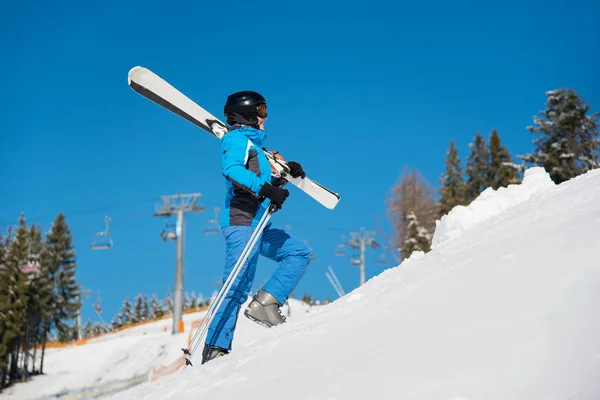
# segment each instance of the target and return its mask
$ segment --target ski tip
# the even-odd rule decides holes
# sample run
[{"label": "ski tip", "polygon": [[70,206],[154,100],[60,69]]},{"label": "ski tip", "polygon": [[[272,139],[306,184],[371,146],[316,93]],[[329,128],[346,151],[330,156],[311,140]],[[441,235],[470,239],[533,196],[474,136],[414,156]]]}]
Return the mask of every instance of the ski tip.
[{"label": "ski tip", "polygon": [[140,66],[136,66],[132,68],[131,68],[129,72],[128,73],[128,83],[130,86],[133,79],[134,81],[134,77],[139,76],[139,75],[148,70],[144,67]]}]

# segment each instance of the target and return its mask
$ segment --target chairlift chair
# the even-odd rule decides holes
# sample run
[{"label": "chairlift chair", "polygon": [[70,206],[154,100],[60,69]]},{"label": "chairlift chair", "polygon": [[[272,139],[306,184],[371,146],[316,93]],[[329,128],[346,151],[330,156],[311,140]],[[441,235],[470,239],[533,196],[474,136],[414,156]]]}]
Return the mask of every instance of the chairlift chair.
[{"label": "chairlift chair", "polygon": [[380,264],[387,264],[387,259],[384,253],[381,253],[378,258],[377,263]]},{"label": "chairlift chair", "polygon": [[347,254],[347,250],[344,244],[339,244],[336,246],[335,253],[334,251],[335,256],[346,256]]},{"label": "chairlift chair", "polygon": [[31,242],[29,241],[28,250],[27,262],[21,266],[21,271],[29,275],[37,275],[40,271],[40,255],[37,253],[32,253],[31,246]]},{"label": "chairlift chair", "polygon": [[221,232],[218,215],[220,210],[217,206],[213,210],[215,214],[213,219],[211,219],[206,222],[204,230],[203,229],[204,234],[217,234]]},{"label": "chairlift chair", "polygon": [[23,272],[29,275],[30,274],[36,275],[40,270],[40,265],[39,261],[32,259],[31,259],[21,267],[22,272]]},{"label": "chairlift chair", "polygon": [[166,242],[168,240],[177,240],[177,234],[176,225],[174,224],[169,224],[168,219],[165,224],[165,226],[162,230],[160,235],[162,239]]},{"label": "chairlift chair", "polygon": [[109,224],[111,219],[106,215],[104,219],[106,225],[105,230],[97,233],[92,242],[91,246],[90,246],[92,250],[102,250],[111,248],[113,246],[113,242],[112,237],[109,232]]},{"label": "chairlift chair", "polygon": [[345,235],[342,235],[342,243],[337,244],[334,253],[335,256],[346,256],[347,254],[347,249],[345,239]]}]

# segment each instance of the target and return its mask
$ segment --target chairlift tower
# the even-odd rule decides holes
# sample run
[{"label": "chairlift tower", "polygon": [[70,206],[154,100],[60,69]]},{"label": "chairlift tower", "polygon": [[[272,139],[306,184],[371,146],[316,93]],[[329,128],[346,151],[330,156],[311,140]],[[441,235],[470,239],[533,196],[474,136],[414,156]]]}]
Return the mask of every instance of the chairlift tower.
[{"label": "chairlift tower", "polygon": [[336,255],[341,256],[345,255],[343,248],[344,246],[348,246],[354,249],[358,254],[358,258],[351,258],[350,263],[360,267],[360,287],[365,283],[365,277],[366,261],[365,254],[367,245],[374,249],[378,249],[380,247],[379,243],[375,241],[374,237],[377,233],[374,231],[365,231],[363,227],[357,232],[350,232],[351,238],[349,241],[343,243],[336,248]]},{"label": "chairlift tower", "polygon": [[182,319],[183,305],[183,259],[184,237],[184,212],[202,212],[206,209],[196,203],[201,194],[199,193],[193,193],[191,194],[178,194],[161,196],[163,203],[157,206],[153,215],[156,217],[166,217],[177,216],[176,235],[177,246],[176,261],[174,296],[174,306],[173,315],[172,334],[180,333],[179,324]]},{"label": "chairlift tower", "polygon": [[81,313],[81,307],[83,303],[83,299],[89,298],[93,290],[89,289],[84,289],[80,284],[79,289],[79,293],[77,297],[77,302],[79,303],[79,307],[77,310],[77,314],[76,318],[77,324],[77,340],[80,341],[83,339],[83,329]]}]

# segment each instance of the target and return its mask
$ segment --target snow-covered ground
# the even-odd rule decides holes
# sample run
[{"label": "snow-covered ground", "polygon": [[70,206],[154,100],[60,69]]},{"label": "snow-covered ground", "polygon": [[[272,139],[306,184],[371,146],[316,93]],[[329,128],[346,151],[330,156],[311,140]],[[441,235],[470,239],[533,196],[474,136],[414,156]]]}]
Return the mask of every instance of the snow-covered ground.
[{"label": "snow-covered ground", "polygon": [[[168,367],[177,362],[181,353],[180,349],[187,347],[192,322],[201,320],[207,311],[183,315],[184,332],[176,335],[171,334],[172,322],[171,318],[138,326],[90,340],[85,345],[46,349],[44,367],[45,375],[35,377],[32,381],[12,386],[0,394],[0,399],[20,400],[40,398],[61,392],[97,385],[115,380],[129,379],[137,375],[147,373],[154,368]],[[240,345],[260,335],[265,329],[244,318],[240,318],[236,339]],[[293,320],[297,316],[310,311],[311,307],[299,300],[291,299],[283,309],[289,320]],[[200,365],[201,354],[197,352],[192,360]]]},{"label": "snow-covered ground", "polygon": [[[457,207],[438,222],[432,252],[415,254],[399,266],[386,271],[331,304],[294,314],[288,323],[267,330],[240,317],[240,334],[231,355],[135,387],[111,399],[360,399],[476,400],[600,399],[600,211],[600,170],[595,170],[556,187],[541,168],[528,170],[523,184],[484,193],[468,207]],[[111,373],[132,376],[139,362],[156,363],[157,352],[135,362],[143,336],[118,339],[100,355],[103,360],[125,358]],[[60,379],[59,368],[73,370],[72,364],[80,362],[103,373],[91,355],[54,361],[48,372]],[[177,338],[170,338],[168,360],[172,360],[171,349],[180,347]]]}]

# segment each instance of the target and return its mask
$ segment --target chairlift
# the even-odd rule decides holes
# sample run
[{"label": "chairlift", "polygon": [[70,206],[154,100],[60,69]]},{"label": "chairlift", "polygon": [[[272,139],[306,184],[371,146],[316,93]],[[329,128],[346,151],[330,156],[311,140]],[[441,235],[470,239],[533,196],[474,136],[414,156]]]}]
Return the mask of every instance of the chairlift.
[{"label": "chairlift", "polygon": [[40,271],[40,255],[36,253],[32,253],[31,248],[31,243],[30,241],[28,247],[28,251],[27,262],[21,266],[21,270],[28,275],[37,275]]},{"label": "chairlift", "polygon": [[378,258],[377,263],[380,264],[387,264],[387,259],[384,253],[381,253]]},{"label": "chairlift", "polygon": [[354,265],[355,266],[359,266],[361,263],[361,255],[360,248],[358,247],[352,246],[353,250],[352,254],[350,258],[350,264]]},{"label": "chairlift", "polygon": [[106,324],[102,317],[102,312],[101,301],[100,292],[98,289],[96,300],[94,304],[94,310],[96,314],[99,318],[102,323],[102,325],[106,325]]},{"label": "chairlift", "polygon": [[32,275],[36,275],[39,273],[40,269],[40,265],[39,261],[32,259],[31,259],[21,267],[22,272],[29,275],[32,274]]},{"label": "chairlift", "polygon": [[334,253],[335,256],[346,256],[347,254],[347,249],[345,239],[345,235],[342,235],[342,243],[337,244]]},{"label": "chairlift", "polygon": [[334,254],[336,256],[346,256],[347,254],[347,250],[344,244],[338,244],[336,247]]},{"label": "chairlift", "polygon": [[113,242],[112,238],[109,232],[109,226],[111,218],[105,215],[104,220],[106,225],[104,231],[97,232],[95,237],[92,242],[91,246],[90,246],[92,250],[100,250],[112,248]]},{"label": "chairlift", "polygon": [[218,234],[221,232],[218,215],[220,210],[217,206],[213,209],[214,213],[214,218],[207,221],[205,225],[204,232],[204,234]]},{"label": "chairlift", "polygon": [[168,219],[165,223],[165,226],[162,230],[160,235],[162,239],[166,242],[168,240],[177,240],[177,229],[176,224],[169,223]]}]

